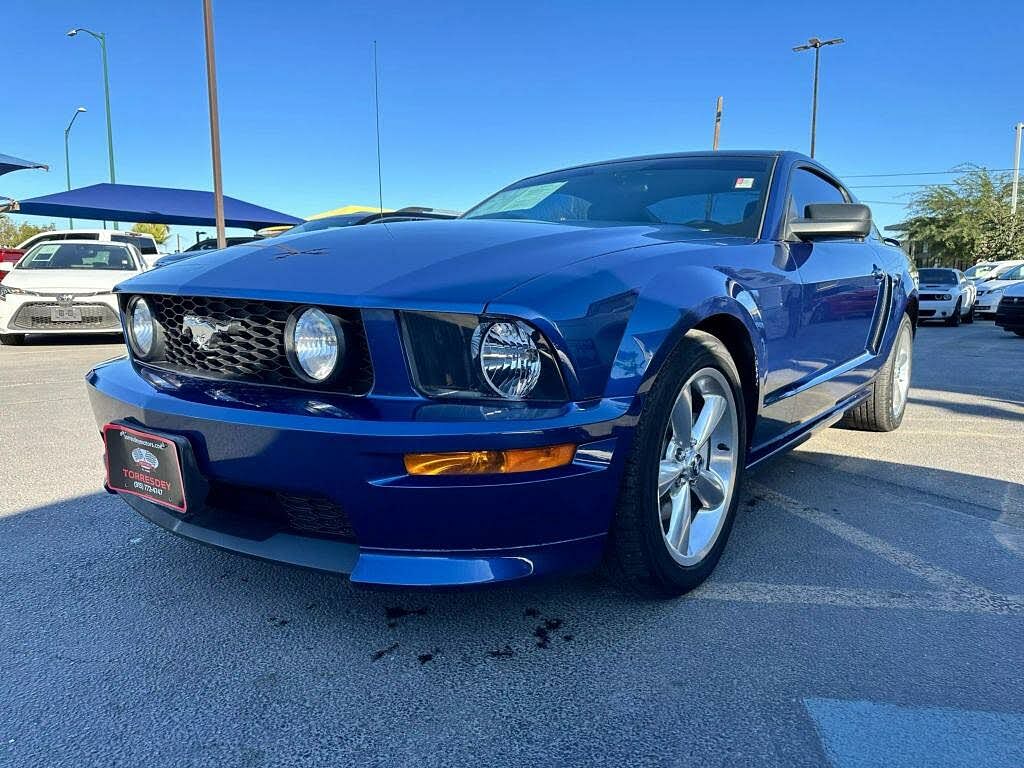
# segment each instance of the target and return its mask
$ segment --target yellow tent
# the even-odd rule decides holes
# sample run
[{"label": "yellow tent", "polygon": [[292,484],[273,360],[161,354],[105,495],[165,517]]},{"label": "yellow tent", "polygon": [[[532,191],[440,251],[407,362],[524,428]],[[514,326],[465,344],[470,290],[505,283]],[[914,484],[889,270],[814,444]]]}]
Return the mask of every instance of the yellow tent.
[{"label": "yellow tent", "polygon": [[[312,215],[306,218],[309,220],[314,220],[328,217],[353,213],[364,212],[371,213],[381,211],[390,212],[394,209],[382,209],[378,206],[347,205]],[[288,231],[292,227],[288,226],[276,226],[274,227],[269,227],[259,230],[258,234],[265,237],[271,237]]]},{"label": "yellow tent", "polygon": [[328,217],[353,213],[364,212],[370,213],[379,211],[390,212],[394,209],[381,208],[377,206],[348,205],[311,215],[306,220],[314,220]]}]

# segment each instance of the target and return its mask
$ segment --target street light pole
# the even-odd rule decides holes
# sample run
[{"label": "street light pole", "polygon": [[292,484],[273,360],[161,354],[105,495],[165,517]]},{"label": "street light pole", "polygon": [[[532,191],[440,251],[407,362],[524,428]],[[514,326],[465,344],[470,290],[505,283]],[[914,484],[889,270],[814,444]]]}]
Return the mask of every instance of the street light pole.
[{"label": "street light pole", "polygon": [[[111,185],[116,183],[111,114],[110,101],[109,76],[106,40],[105,33],[99,33],[83,28],[73,28],[66,34],[70,37],[74,37],[80,32],[85,32],[99,42],[101,49],[103,72],[108,150],[109,176]],[[118,222],[113,222],[114,229],[118,229]]]},{"label": "street light pole", "polygon": [[[71,190],[70,164],[69,155],[69,135],[72,127],[78,115],[87,111],[84,106],[79,106],[75,112],[64,132],[65,154],[65,162],[67,190]],[[69,218],[69,228],[73,230],[74,226],[73,219]]]},{"label": "street light pole", "polygon": [[846,41],[842,38],[835,38],[823,41],[812,36],[806,44],[794,47],[792,51],[797,52],[813,49],[815,55],[814,66],[810,144],[810,157],[814,158],[815,154],[816,134],[816,122],[818,95],[820,59],[820,49],[825,46],[842,44]]},{"label": "street light pole", "polygon": [[216,81],[212,0],[203,0],[203,4],[209,107],[214,189],[216,232],[218,248],[226,248],[225,220],[221,168],[219,120]]},{"label": "street light pole", "polygon": [[1022,131],[1024,131],[1024,122],[1019,122],[1013,127],[1016,134],[1014,156],[1014,165],[1011,198],[1011,216],[1015,221],[1017,208],[1020,167],[1021,150],[1022,140]]}]

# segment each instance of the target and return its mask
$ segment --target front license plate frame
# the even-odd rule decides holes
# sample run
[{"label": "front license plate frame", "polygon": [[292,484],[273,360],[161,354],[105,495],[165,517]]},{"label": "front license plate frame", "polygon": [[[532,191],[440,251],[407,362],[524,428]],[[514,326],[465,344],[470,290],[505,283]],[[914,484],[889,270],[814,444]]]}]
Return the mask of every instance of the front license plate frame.
[{"label": "front license plate frame", "polygon": [[133,495],[170,510],[182,516],[198,511],[205,499],[208,483],[198,470],[190,442],[184,437],[124,422],[111,422],[103,427],[104,452],[106,472],[106,488],[113,492]]}]

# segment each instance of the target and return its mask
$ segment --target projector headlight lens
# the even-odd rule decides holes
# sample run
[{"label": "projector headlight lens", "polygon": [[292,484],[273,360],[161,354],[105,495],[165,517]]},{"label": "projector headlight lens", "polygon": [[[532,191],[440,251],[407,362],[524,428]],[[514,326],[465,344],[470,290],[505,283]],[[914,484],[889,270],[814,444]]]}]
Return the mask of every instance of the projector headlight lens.
[{"label": "projector headlight lens", "polygon": [[344,335],[339,322],[322,310],[314,307],[305,309],[293,316],[286,332],[287,336],[289,357],[293,368],[299,376],[312,383],[321,383],[329,379],[337,369],[345,350]]},{"label": "projector headlight lens", "polygon": [[144,298],[136,297],[129,303],[128,312],[129,339],[137,356],[144,359],[149,357],[153,351],[156,334],[156,324],[150,306]]},{"label": "projector headlight lens", "polygon": [[484,381],[501,397],[511,400],[524,400],[535,388],[540,378],[542,365],[540,352],[533,338],[533,330],[520,321],[500,321],[478,326],[472,340],[473,351],[478,360]]}]

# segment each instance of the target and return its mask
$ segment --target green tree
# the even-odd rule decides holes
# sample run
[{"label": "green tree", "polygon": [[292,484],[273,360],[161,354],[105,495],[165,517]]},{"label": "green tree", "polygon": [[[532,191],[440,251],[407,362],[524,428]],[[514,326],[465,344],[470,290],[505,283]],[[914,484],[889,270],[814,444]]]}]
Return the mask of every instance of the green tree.
[{"label": "green tree", "polygon": [[166,242],[170,236],[170,230],[167,224],[136,223],[132,228],[132,232],[151,235],[158,244],[162,244]]},{"label": "green tree", "polygon": [[975,165],[966,165],[955,169],[961,173],[952,183],[927,187],[916,193],[910,203],[912,217],[891,229],[903,232],[925,263],[946,266],[966,266],[981,260],[1004,258],[1018,258],[1024,251],[1024,223],[1015,227],[1010,213],[1011,179],[1008,174],[997,174]]},{"label": "green tree", "polygon": [[53,230],[53,225],[40,226],[28,223],[15,224],[7,215],[0,214],[0,246],[7,247],[15,247],[25,240],[41,232]]}]

